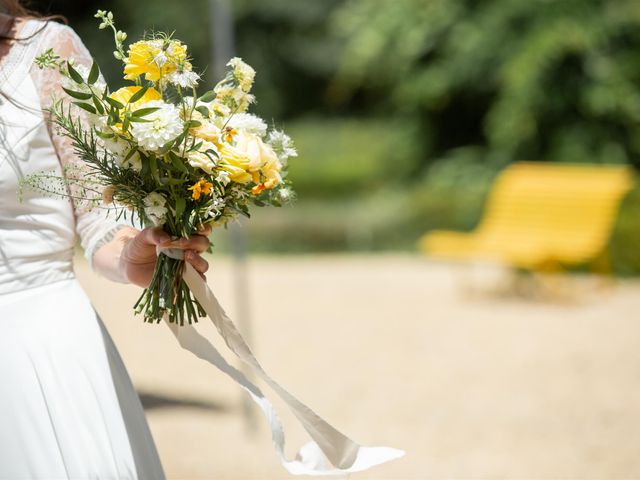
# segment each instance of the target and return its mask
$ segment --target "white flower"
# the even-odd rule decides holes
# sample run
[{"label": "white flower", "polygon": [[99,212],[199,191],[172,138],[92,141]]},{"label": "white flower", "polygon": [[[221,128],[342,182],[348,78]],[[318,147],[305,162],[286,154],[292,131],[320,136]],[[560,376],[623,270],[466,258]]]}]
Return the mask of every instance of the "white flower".
[{"label": "white flower", "polygon": [[213,169],[217,164],[216,155],[220,155],[217,147],[212,143],[204,140],[202,145],[198,151],[192,151],[187,154],[187,159],[190,165],[195,168],[199,168],[209,174],[211,173]]},{"label": "white flower", "polygon": [[222,213],[224,209],[225,205],[224,199],[216,197],[214,197],[211,204],[207,209],[205,215],[209,217],[214,218]]},{"label": "white flower", "polygon": [[111,139],[105,139],[104,142],[106,148],[112,155],[117,165],[123,168],[130,168],[139,172],[142,167],[142,161],[137,151],[131,155],[127,160],[126,157],[129,153],[131,149],[131,145],[126,141],[118,137],[115,137]]},{"label": "white flower", "polygon": [[294,195],[293,191],[288,188],[284,187],[279,189],[278,194],[279,199],[282,203],[286,203],[292,199]]},{"label": "white flower", "polygon": [[229,184],[231,180],[229,172],[225,171],[226,170],[221,170],[215,179],[217,182],[225,186]]},{"label": "white flower", "polygon": [[167,63],[168,59],[167,55],[164,50],[160,50],[154,58],[153,58],[152,62],[156,64],[158,67],[162,67]]},{"label": "white flower", "polygon": [[170,141],[173,140],[181,134],[183,130],[183,123],[180,117],[180,110],[174,105],[165,103],[161,100],[154,100],[144,104],[142,108],[159,108],[154,112],[148,114],[143,117],[147,122],[132,122],[131,127],[131,133],[134,138],[143,149],[152,151],[157,150]]},{"label": "white flower", "polygon": [[260,118],[254,115],[245,113],[240,113],[232,116],[229,120],[228,125],[236,129],[245,131],[262,137],[266,134],[267,126],[265,122]]},{"label": "white flower", "polygon": [[143,201],[145,206],[144,211],[146,216],[152,221],[155,226],[161,226],[164,222],[167,213],[166,200],[159,192],[152,192],[145,197]]},{"label": "white flower", "polygon": [[245,63],[242,59],[238,57],[233,57],[226,65],[232,67],[233,71],[233,75],[235,79],[238,83],[244,92],[249,92],[254,81],[256,72],[252,67]]},{"label": "white flower", "polygon": [[269,133],[267,142],[272,148],[278,157],[279,160],[285,165],[288,158],[298,156],[297,150],[296,150],[290,137],[281,131],[274,130]]},{"label": "white flower", "polygon": [[179,86],[183,88],[194,88],[198,83],[200,76],[196,73],[192,71],[175,71],[168,75],[167,80],[170,83],[176,86]]},{"label": "white flower", "polygon": [[108,125],[108,117],[104,115],[94,114],[87,112],[83,112],[87,114],[87,119],[90,125],[96,129],[97,131],[102,132],[108,133],[110,129]]}]

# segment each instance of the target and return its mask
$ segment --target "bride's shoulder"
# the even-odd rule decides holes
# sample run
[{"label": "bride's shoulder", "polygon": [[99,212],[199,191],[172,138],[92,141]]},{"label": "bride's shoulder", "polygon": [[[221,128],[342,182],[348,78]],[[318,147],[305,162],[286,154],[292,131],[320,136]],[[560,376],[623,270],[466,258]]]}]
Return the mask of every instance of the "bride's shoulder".
[{"label": "bride's shoulder", "polygon": [[69,26],[54,19],[44,18],[29,18],[31,19],[24,20],[33,24],[38,34],[46,33],[53,34],[75,33],[73,29]]},{"label": "bride's shoulder", "polygon": [[34,37],[38,37],[38,41],[42,48],[47,47],[55,50],[62,49],[64,54],[67,49],[73,50],[84,47],[82,41],[73,28],[65,24],[52,19],[32,19],[29,21],[33,22]]}]

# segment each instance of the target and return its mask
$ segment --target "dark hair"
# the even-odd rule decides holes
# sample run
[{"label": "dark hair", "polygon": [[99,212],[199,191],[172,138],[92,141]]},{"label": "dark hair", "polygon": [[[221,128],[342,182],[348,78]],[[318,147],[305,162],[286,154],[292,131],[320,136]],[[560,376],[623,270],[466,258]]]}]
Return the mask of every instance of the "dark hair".
[{"label": "dark hair", "polygon": [[3,8],[4,12],[11,16],[17,17],[18,16],[28,16],[34,14],[21,4],[20,0],[0,0],[0,4]]},{"label": "dark hair", "polygon": [[38,33],[38,31],[26,38],[17,38],[12,33],[14,29],[17,17],[36,18],[40,18],[45,21],[58,20],[67,23],[66,17],[59,15],[55,15],[43,16],[37,12],[29,9],[24,6],[20,0],[0,0],[0,13],[4,13],[13,18],[5,31],[0,31],[0,41],[14,41],[27,40]]},{"label": "dark hair", "polygon": [[[58,20],[67,23],[66,18],[59,15],[43,16],[36,12],[25,7],[20,0],[0,0],[0,13],[7,15],[11,18],[4,30],[0,32],[0,44],[4,42],[20,42],[30,40],[41,32],[49,21]],[[16,28],[16,22],[18,18],[38,18],[43,20],[42,26],[30,35],[26,37],[17,36]],[[0,101],[7,101],[17,105],[17,102],[9,96],[0,88]],[[0,126],[2,122],[0,119]]]}]

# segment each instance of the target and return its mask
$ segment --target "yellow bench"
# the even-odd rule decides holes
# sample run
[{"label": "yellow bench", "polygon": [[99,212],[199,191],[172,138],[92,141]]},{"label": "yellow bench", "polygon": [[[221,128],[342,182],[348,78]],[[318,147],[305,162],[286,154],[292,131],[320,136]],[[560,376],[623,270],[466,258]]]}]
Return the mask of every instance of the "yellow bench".
[{"label": "yellow bench", "polygon": [[500,173],[489,196],[483,217],[478,227],[473,232],[430,231],[421,238],[420,247],[426,253],[433,256],[460,260],[483,259],[496,261],[527,270],[548,270],[570,265],[593,263],[606,254],[608,242],[622,198],[633,187],[633,175],[631,169],[624,166],[519,162],[511,165]]}]

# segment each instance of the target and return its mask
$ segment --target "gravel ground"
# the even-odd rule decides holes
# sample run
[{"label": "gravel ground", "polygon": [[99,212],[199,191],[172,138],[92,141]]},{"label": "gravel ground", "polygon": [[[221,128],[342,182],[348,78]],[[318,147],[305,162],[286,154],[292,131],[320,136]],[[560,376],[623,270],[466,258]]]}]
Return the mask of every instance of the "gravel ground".
[{"label": "gravel ground", "polygon": [[[250,342],[268,373],[354,440],[367,445],[386,445],[405,449],[408,456],[368,472],[352,475],[353,479],[500,478],[564,478],[587,479],[640,478],[640,282],[626,282],[595,289],[590,279],[560,282],[571,291],[571,300],[540,301],[482,291],[470,296],[461,288],[469,279],[464,269],[411,256],[362,256],[254,257],[247,263],[248,295],[234,296],[235,268],[228,258],[213,257],[209,283],[234,319],[241,314],[237,306],[244,305],[251,316]],[[77,273],[114,339],[141,396],[168,478],[173,479],[289,479],[273,452],[269,434],[256,410],[247,409],[240,389],[220,372],[180,349],[165,324],[148,325],[130,312],[140,290],[107,282],[90,273],[84,260],[77,260]],[[288,432],[287,451],[290,457],[307,438],[282,405],[275,401]],[[478,285],[496,284],[495,272],[482,270],[471,279]],[[212,326],[201,324],[200,330],[213,337]]]}]

